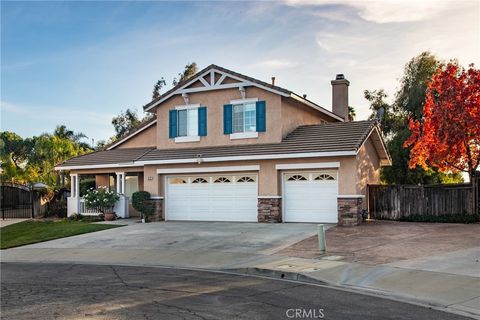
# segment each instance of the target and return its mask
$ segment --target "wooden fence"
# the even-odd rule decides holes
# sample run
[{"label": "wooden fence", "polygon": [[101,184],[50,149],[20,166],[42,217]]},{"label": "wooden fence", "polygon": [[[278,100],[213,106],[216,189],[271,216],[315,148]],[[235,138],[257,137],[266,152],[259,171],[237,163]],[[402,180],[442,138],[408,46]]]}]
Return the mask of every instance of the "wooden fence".
[{"label": "wooden fence", "polygon": [[383,219],[396,220],[413,215],[429,215],[434,216],[449,215],[472,214],[479,214],[478,209],[480,205],[479,193],[480,185],[480,179],[476,179],[475,183],[469,184],[431,185],[368,185],[368,209],[371,219]]}]

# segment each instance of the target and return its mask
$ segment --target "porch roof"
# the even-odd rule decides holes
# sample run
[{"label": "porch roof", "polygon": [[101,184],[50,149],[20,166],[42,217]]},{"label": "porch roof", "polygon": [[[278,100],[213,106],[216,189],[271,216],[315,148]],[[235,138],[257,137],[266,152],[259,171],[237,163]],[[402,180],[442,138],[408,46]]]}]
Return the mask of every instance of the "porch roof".
[{"label": "porch roof", "polygon": [[88,168],[99,165],[104,167],[121,166],[140,166],[148,164],[179,163],[197,162],[200,157],[204,161],[217,161],[284,158],[293,158],[321,156],[351,156],[355,155],[366,139],[372,135],[374,145],[382,160],[390,161],[389,156],[382,141],[381,135],[375,121],[360,121],[356,122],[339,122],[300,126],[284,138],[281,143],[261,144],[253,144],[190,148],[164,149],[148,148],[116,149],[97,152],[67,160],[56,168],[62,170]]}]

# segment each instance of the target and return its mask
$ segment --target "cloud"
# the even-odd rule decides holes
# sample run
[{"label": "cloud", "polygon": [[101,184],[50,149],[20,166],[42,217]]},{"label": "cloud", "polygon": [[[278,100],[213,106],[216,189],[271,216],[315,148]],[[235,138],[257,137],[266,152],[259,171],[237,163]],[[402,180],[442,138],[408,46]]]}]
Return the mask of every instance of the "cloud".
[{"label": "cloud", "polygon": [[[42,132],[52,132],[56,125],[63,124],[77,132],[83,132],[90,138],[94,138],[97,140],[107,138],[113,134],[113,129],[109,124],[114,114],[93,111],[77,106],[69,106],[63,107],[39,105],[22,105],[1,101],[2,125],[2,130],[7,130],[14,131],[23,135],[28,136],[38,135]],[[21,123],[16,122],[21,114]]]},{"label": "cloud", "polygon": [[[318,6],[337,5],[348,6],[355,10],[359,17],[367,21],[378,23],[408,22],[425,20],[429,18],[447,11],[451,2],[444,0],[424,0],[420,1],[416,0],[364,0],[366,1],[355,0],[286,0],[286,4],[292,6]],[[335,19],[343,21],[347,21],[345,14],[339,14],[337,11],[328,16],[323,13],[316,13],[321,16]],[[468,4],[468,1],[459,1],[455,2],[456,7]]]},{"label": "cloud", "polygon": [[269,69],[278,69],[289,68],[294,67],[298,65],[298,62],[289,60],[287,59],[269,59],[271,60],[266,60],[255,63],[253,67]]},{"label": "cloud", "polygon": [[2,117],[3,117],[5,112],[9,112],[17,114],[23,114],[27,113],[27,109],[23,107],[4,101],[0,101],[0,112],[2,113]]}]

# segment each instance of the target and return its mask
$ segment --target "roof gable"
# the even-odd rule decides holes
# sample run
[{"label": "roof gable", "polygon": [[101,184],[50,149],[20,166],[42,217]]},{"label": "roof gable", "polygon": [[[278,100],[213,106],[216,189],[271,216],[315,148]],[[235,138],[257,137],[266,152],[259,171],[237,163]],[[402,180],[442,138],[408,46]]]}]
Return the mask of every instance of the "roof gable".
[{"label": "roof gable", "polygon": [[344,121],[341,117],[322,107],[289,90],[268,83],[224,68],[213,64],[200,71],[191,78],[181,82],[171,89],[166,92],[158,98],[152,101],[144,106],[144,111],[149,111],[175,95],[185,94],[197,92],[235,88],[253,86],[285,97],[294,99],[327,115],[339,121]]}]

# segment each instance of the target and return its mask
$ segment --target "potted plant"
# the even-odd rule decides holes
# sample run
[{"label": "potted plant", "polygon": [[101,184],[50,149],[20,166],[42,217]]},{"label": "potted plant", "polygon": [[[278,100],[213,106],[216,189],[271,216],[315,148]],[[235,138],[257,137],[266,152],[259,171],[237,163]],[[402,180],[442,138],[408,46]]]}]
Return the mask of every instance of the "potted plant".
[{"label": "potted plant", "polygon": [[139,191],[132,194],[132,206],[138,211],[142,214],[142,222],[148,222],[150,215],[154,213],[155,209],[154,205],[153,204],[150,200],[150,193],[145,191]]},{"label": "potted plant", "polygon": [[110,221],[115,220],[116,216],[113,210],[115,203],[119,200],[119,196],[114,192],[109,190],[105,187],[101,187],[96,190],[92,188],[88,190],[84,198],[86,208],[91,209],[98,209],[104,216],[105,221]]}]

